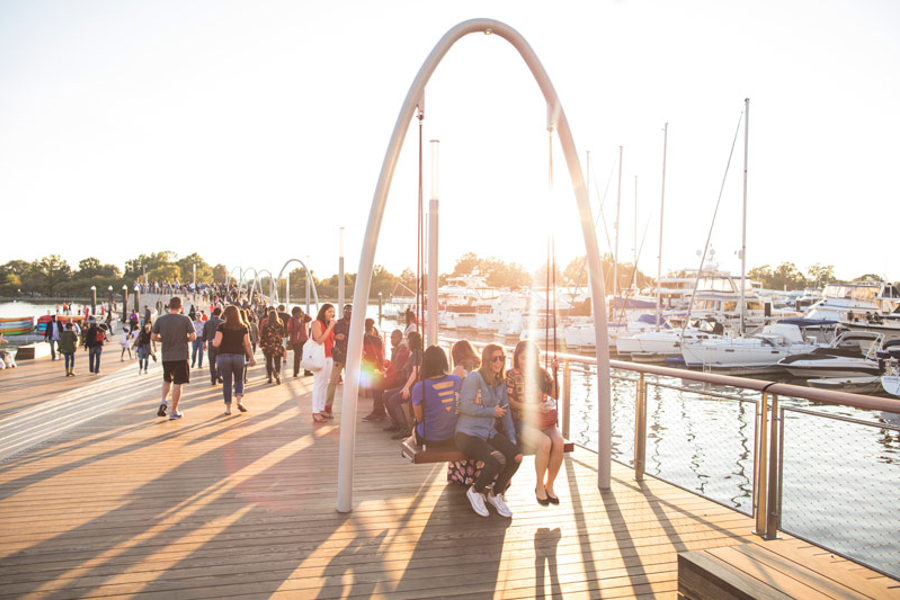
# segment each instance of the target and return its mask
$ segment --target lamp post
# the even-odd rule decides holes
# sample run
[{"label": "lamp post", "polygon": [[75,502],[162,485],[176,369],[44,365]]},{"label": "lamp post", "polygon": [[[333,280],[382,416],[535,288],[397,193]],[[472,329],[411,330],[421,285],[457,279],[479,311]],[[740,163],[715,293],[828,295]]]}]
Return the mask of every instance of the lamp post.
[{"label": "lamp post", "polygon": [[128,286],[123,284],[122,289],[123,302],[122,313],[122,320],[123,324],[128,323],[128,317],[127,313],[128,307]]},{"label": "lamp post", "polygon": [[90,289],[91,291],[91,316],[94,316],[96,313],[96,286],[92,285]]},{"label": "lamp post", "polygon": [[383,296],[382,292],[378,292],[378,311],[379,327],[381,326],[382,320],[382,300]]},{"label": "lamp post", "polygon": [[136,282],[134,285],[134,312],[140,315],[140,285]]},{"label": "lamp post", "polygon": [[113,286],[108,284],[108,297],[109,295],[107,320],[109,324],[111,334],[112,330],[112,322],[111,320],[113,316],[113,305],[114,301],[113,294]]},{"label": "lamp post", "polygon": [[341,307],[339,310],[343,309],[345,297],[344,274],[344,227],[340,227],[340,233],[339,240],[340,238],[339,253],[339,268],[338,291],[338,306]]}]

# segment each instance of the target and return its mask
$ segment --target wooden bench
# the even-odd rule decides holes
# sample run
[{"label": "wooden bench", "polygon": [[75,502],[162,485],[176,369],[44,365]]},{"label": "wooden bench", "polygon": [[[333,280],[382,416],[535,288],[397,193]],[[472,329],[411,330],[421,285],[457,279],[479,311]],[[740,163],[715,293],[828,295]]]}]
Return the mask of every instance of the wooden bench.
[{"label": "wooden bench", "polygon": [[794,541],[774,540],[757,544],[744,544],[698,551],[678,553],[678,597],[690,600],[729,600],[811,598],[884,598],[885,589],[857,574],[835,564],[825,556],[802,552],[796,549]]},{"label": "wooden bench", "polygon": [[[455,449],[428,449],[410,442],[409,438],[401,443],[401,455],[414,464],[423,464],[469,460],[469,457],[460,451]],[[568,453],[573,451],[574,447],[574,443],[564,439],[564,452]]]}]

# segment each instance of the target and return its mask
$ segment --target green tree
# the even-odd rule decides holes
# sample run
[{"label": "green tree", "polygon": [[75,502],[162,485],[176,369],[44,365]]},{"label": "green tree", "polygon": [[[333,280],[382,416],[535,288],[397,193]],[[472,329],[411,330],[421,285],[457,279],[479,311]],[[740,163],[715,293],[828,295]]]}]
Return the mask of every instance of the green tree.
[{"label": "green tree", "polygon": [[775,268],[772,273],[771,289],[778,289],[791,290],[806,288],[806,279],[793,262],[785,262]]},{"label": "green tree", "polygon": [[374,265],[373,270],[370,291],[370,298],[376,298],[381,292],[384,297],[388,297],[391,293],[398,278],[388,272],[383,265]]},{"label": "green tree", "polygon": [[39,283],[40,289],[34,291],[40,291],[52,295],[59,284],[69,279],[71,275],[71,268],[66,261],[54,254],[33,262],[30,271],[33,274],[35,281]]},{"label": "green tree", "polygon": [[760,267],[755,267],[748,270],[747,274],[748,278],[761,282],[764,288],[769,289],[774,289],[772,284],[773,278],[771,267],[767,264]]},{"label": "green tree", "polygon": [[8,284],[12,286],[18,286],[22,285],[22,279],[29,271],[31,264],[23,260],[11,260],[0,267],[0,284]]},{"label": "green tree", "polygon": [[834,267],[831,265],[823,266],[818,263],[816,263],[807,270],[807,279],[814,287],[818,288],[837,281],[837,279],[834,274]]},{"label": "green tree", "polygon": [[223,264],[220,263],[212,267],[211,274],[213,281],[221,283],[226,281],[228,277],[228,272],[227,267]]},{"label": "green tree", "polygon": [[168,264],[157,267],[148,273],[148,277],[151,282],[153,281],[164,282],[164,281],[173,282],[180,277],[180,268],[174,264]]},{"label": "green tree", "polygon": [[474,253],[469,252],[462,255],[457,261],[451,274],[453,276],[462,276],[472,274],[477,270],[483,274],[484,261]]},{"label": "green tree", "polygon": [[868,273],[860,276],[852,280],[852,283],[862,283],[881,282],[885,279],[880,275],[872,273]]},{"label": "green tree", "polygon": [[181,276],[180,281],[187,283],[193,281],[194,271],[194,265],[196,265],[196,278],[197,282],[210,282],[213,277],[212,267],[197,253],[193,253],[178,260],[177,263],[181,271]]}]

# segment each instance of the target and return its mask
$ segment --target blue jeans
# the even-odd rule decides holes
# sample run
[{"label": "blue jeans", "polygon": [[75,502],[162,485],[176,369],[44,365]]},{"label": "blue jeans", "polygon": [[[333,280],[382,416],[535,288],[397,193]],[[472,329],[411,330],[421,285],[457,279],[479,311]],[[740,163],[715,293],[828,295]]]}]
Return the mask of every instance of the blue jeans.
[{"label": "blue jeans", "polygon": [[148,369],[149,362],[150,351],[147,346],[142,345],[137,347],[137,354],[139,361],[139,371]]},{"label": "blue jeans", "polygon": [[101,355],[103,348],[102,346],[89,347],[89,371],[92,373],[99,373]]},{"label": "blue jeans", "polygon": [[204,353],[204,342],[199,339],[195,339],[192,343],[192,352],[191,365],[193,368],[196,362],[198,367],[202,368],[203,359]]},{"label": "blue jeans", "polygon": [[65,367],[67,371],[70,369],[74,369],[75,359],[75,352],[71,353],[63,353],[65,361]]},{"label": "blue jeans", "polygon": [[243,373],[245,361],[245,354],[218,354],[217,361],[217,365],[220,373],[223,379],[223,393],[224,403],[229,406],[232,402],[232,381],[234,388],[234,396],[243,396]]},{"label": "blue jeans", "polygon": [[383,402],[384,402],[392,422],[396,425],[400,426],[401,430],[408,429],[408,425],[405,414],[402,408],[402,404],[410,401],[402,399],[402,393],[403,385],[383,391]]}]

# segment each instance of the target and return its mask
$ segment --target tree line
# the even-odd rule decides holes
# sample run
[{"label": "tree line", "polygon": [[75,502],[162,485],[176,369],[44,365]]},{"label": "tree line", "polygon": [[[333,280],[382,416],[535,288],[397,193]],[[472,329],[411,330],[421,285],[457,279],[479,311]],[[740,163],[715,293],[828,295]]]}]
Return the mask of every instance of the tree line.
[{"label": "tree line", "polygon": [[[119,294],[123,285],[130,287],[137,281],[162,282],[179,282],[186,284],[194,281],[195,271],[197,283],[226,282],[232,276],[224,264],[211,265],[197,252],[180,257],[170,250],[148,254],[142,254],[125,262],[124,271],[114,264],[103,264],[95,257],[82,258],[75,269],[55,253],[34,261],[12,260],[0,266],[0,296],[35,295],[59,297],[88,297],[90,286],[95,286],[101,298],[111,285],[115,293]],[[493,287],[514,289],[545,285],[549,266],[543,266],[535,272],[530,272],[519,263],[503,261],[494,257],[483,258],[474,253],[466,253],[458,258],[451,273],[439,275],[439,285],[444,285],[449,278],[478,273]],[[816,264],[803,273],[790,261],[776,266],[765,265],[748,270],[748,277],[760,281],[766,289],[802,289],[840,281],[835,277],[833,266]],[[374,265],[370,298],[411,295],[416,289],[416,274],[409,267],[396,276],[381,265]],[[613,290],[613,275],[618,274],[618,289],[636,288],[641,289],[654,284],[654,280],[629,263],[619,263],[617,272],[611,255],[605,254],[602,259],[606,290]],[[572,260],[564,266],[556,263],[551,272],[551,279],[559,286],[587,286],[587,270],[584,256]],[[289,279],[291,299],[306,298],[306,272],[301,268],[296,268],[278,282],[279,297],[284,297]],[[312,279],[320,298],[337,298],[340,275],[335,274],[319,279],[312,270]],[[344,274],[346,298],[352,297],[357,274]],[[259,277],[257,287],[268,295],[274,284],[272,277]],[[852,281],[881,280],[876,274],[865,274]]]}]

